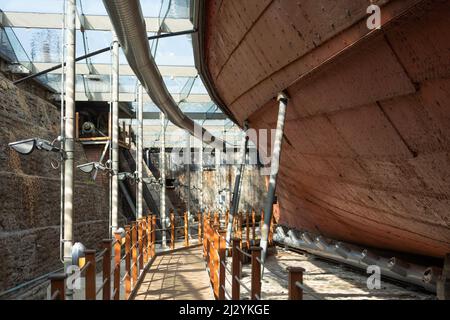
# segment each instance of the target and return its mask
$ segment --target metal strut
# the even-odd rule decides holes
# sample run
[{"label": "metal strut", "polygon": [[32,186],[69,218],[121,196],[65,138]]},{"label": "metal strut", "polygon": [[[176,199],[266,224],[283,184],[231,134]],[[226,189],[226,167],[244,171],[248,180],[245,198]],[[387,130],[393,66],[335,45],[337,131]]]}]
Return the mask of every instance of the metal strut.
[{"label": "metal strut", "polygon": [[275,196],[276,185],[280,159],[283,138],[287,104],[289,99],[286,93],[283,92],[278,95],[277,100],[279,103],[279,110],[274,145],[272,151],[270,177],[267,196],[264,208],[264,221],[261,232],[261,239],[260,246],[262,249],[262,255],[261,257],[263,266],[262,271],[264,270],[264,264],[267,252],[269,231],[270,223],[272,219],[273,209],[273,204]]},{"label": "metal strut", "polygon": [[246,121],[244,124],[244,134],[241,147],[240,153],[240,157],[241,161],[236,175],[235,180],[234,188],[228,222],[226,236],[226,243],[229,245],[232,237],[232,233],[233,217],[237,212],[239,207],[240,193],[241,186],[242,182],[242,178],[244,173],[246,158],[248,143],[248,135],[247,137],[248,124]]}]

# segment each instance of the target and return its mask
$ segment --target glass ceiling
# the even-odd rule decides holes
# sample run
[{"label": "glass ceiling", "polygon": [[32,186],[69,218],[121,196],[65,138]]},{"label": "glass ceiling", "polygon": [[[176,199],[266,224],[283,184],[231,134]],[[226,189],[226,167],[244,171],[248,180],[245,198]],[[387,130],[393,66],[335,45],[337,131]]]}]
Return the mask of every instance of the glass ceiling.
[{"label": "glass ceiling", "polygon": [[[0,42],[0,53],[2,57],[32,73],[43,70],[61,62],[63,36],[60,28],[62,24],[63,0],[0,0],[0,8],[8,19],[2,19],[10,22],[1,25]],[[169,91],[184,112],[207,114],[223,114],[211,100],[202,82],[195,69],[191,36],[185,35],[150,41],[150,47]],[[110,85],[111,53],[106,52],[77,63],[76,91],[78,100],[101,99],[109,102]],[[172,23],[181,22],[185,30],[190,30],[192,26],[189,20],[189,8],[190,0],[140,0],[144,17],[153,19],[157,28],[148,32],[148,36],[154,35],[158,32],[167,32]],[[94,30],[86,28],[82,31],[77,31],[76,57],[110,46],[112,41],[112,32],[107,30]],[[231,145],[240,145],[241,131],[229,119],[219,120],[204,120],[202,116],[198,116],[196,122],[203,125],[214,134],[226,139]],[[131,104],[132,108],[137,107],[135,102],[137,83],[137,79],[130,70],[122,50],[120,50],[121,75],[119,81],[120,100]],[[78,17],[88,17],[92,15],[107,16],[102,0],[77,0]],[[145,147],[154,147],[159,146],[160,120],[144,120]],[[60,69],[52,73],[39,77],[40,81],[52,88],[56,93],[60,92],[61,80]],[[43,19],[42,25],[29,27],[27,16],[19,13],[40,13],[53,14]],[[169,123],[167,127],[167,146],[175,146],[181,143],[176,133],[178,129]],[[144,112],[159,112],[158,108],[150,100],[145,103]],[[12,19],[19,15],[22,19]],[[227,137],[222,137],[225,131]]]}]

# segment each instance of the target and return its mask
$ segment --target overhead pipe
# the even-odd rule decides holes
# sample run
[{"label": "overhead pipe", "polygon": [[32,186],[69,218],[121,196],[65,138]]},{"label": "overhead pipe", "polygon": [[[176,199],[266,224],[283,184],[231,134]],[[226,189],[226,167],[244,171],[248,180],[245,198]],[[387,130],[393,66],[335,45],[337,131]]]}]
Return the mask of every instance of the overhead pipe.
[{"label": "overhead pipe", "polygon": [[111,126],[110,124],[111,131],[110,135],[111,143],[111,163],[112,167],[111,184],[111,237],[113,237],[115,232],[118,228],[118,219],[119,213],[118,209],[119,197],[119,182],[117,174],[119,173],[119,44],[117,36],[113,32],[112,59],[112,79],[111,112],[110,116],[111,118]]},{"label": "overhead pipe", "polygon": [[138,129],[137,136],[138,134],[137,149],[137,172],[138,176],[137,185],[136,205],[137,213],[137,218],[139,219],[143,217],[143,161],[144,163],[143,154],[143,110],[144,106],[143,99],[143,89],[142,85],[139,85],[138,90],[138,114],[137,118],[138,124]]},{"label": "overhead pipe", "polygon": [[240,153],[240,158],[239,156],[240,161],[238,169],[235,178],[234,189],[232,197],[232,200],[230,208],[226,236],[226,243],[231,245],[232,231],[233,233],[232,227],[234,219],[235,214],[237,214],[239,208],[240,194],[241,187],[245,168],[246,159],[248,143],[248,135],[247,137],[248,124],[246,121],[244,124],[244,130],[241,148]]},{"label": "overhead pipe", "polygon": [[286,110],[288,102],[288,97],[286,93],[283,92],[278,95],[277,100],[279,103],[279,110],[274,144],[272,150],[270,177],[267,196],[264,208],[264,222],[261,231],[261,239],[260,244],[262,251],[261,259],[264,263],[267,253],[268,241],[270,224],[272,219],[273,209],[273,205],[275,197],[276,184],[281,154],[281,150],[284,132],[284,128],[286,116]]},{"label": "overhead pipe", "polygon": [[225,147],[224,142],[218,138],[210,134],[207,130],[202,127],[195,131],[199,126],[195,124],[193,120],[186,116],[180,109],[165,85],[162,77],[152,56],[146,34],[146,27],[139,0],[114,0],[116,1],[103,0],[103,2],[128,62],[140,82],[144,87],[152,100],[174,125],[186,130],[197,138],[222,149]]},{"label": "overhead pipe", "polygon": [[[64,264],[65,272],[68,273],[72,264],[73,226],[74,171],[74,155],[75,121],[75,63],[76,41],[76,24],[75,20],[76,12],[76,5],[75,0],[68,0],[67,5],[67,42],[66,46],[67,54],[66,58],[67,68],[66,72],[65,103],[65,121],[64,148],[66,155],[64,162],[64,228]],[[67,295],[68,299],[72,299],[72,290],[67,290]]]},{"label": "overhead pipe", "polygon": [[377,254],[368,249],[364,249],[353,245],[341,242],[337,242],[319,235],[315,236],[316,241],[312,241],[310,233],[306,232],[302,232],[292,229],[288,229],[282,226],[278,226],[274,233],[274,241],[279,244],[283,244],[288,247],[294,248],[341,263],[342,263],[367,271],[368,266],[377,265],[380,269],[382,277],[383,276],[419,286],[431,292],[436,292],[436,282],[442,270],[436,267],[427,267],[400,260],[397,257],[387,258]]}]

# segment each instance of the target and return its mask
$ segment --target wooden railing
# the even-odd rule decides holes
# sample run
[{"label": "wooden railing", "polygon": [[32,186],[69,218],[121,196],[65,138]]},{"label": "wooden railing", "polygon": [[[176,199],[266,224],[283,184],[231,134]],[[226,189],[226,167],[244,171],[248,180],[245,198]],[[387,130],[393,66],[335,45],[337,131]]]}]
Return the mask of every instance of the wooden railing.
[{"label": "wooden railing", "polygon": [[[225,231],[221,229],[220,221],[217,214],[211,219],[210,213],[203,218],[203,253],[209,272],[210,280],[216,300],[239,300],[241,287],[247,289],[250,294],[251,298],[256,300],[261,294],[261,268],[260,261],[261,247],[250,246],[250,233],[249,214],[246,215],[246,240],[244,248],[242,238],[243,233],[242,214],[240,214],[234,219],[233,224],[234,231],[237,236],[232,241],[231,246],[227,246],[225,235]],[[242,264],[247,260],[251,261],[251,288],[246,287],[241,278]],[[226,289],[226,280],[231,286],[231,295]],[[230,254],[231,252],[231,270],[228,269]],[[225,221],[225,230],[228,220],[228,214],[226,214]],[[256,234],[254,233],[253,241],[256,241]],[[231,275],[231,282],[229,279]]]},{"label": "wooden railing", "polygon": [[[261,248],[255,245],[258,241],[256,233],[256,216],[254,211],[250,214],[248,213],[244,214],[240,213],[234,217],[232,224],[234,237],[228,246],[225,239],[225,231],[229,221],[228,211],[225,216],[225,224],[222,230],[220,222],[217,212],[212,218],[210,212],[203,217],[203,254],[209,273],[211,285],[213,289],[216,300],[241,300],[241,288],[245,289],[249,294],[251,300],[261,300],[261,280],[262,268],[264,264],[261,259]],[[291,300],[302,300],[304,291],[308,290],[303,283],[303,275],[305,271],[303,268],[295,267],[287,267],[288,289],[287,299]],[[251,263],[250,282],[250,288],[243,282],[241,277],[243,264],[249,262]],[[272,220],[269,235],[269,244],[272,244],[273,240],[274,220]],[[261,216],[260,226],[262,226],[263,212]],[[231,292],[225,289],[231,286]],[[243,224],[245,215],[245,230]],[[245,231],[245,238],[243,236]]]},{"label": "wooden railing", "polygon": [[[129,300],[138,285],[144,270],[152,263],[156,255],[156,245],[162,241],[156,239],[156,232],[171,232],[170,249],[175,249],[177,238],[176,231],[180,229],[184,230],[184,246],[189,246],[189,220],[186,212],[183,217],[177,217],[171,212],[170,217],[170,227],[166,229],[157,229],[157,222],[160,218],[155,215],[150,215],[125,226],[125,233],[115,232],[113,240],[109,239],[102,241],[103,250],[99,253],[94,250],[85,250],[85,263],[80,266],[80,274],[85,277],[85,286],[84,299],[89,300],[95,300],[101,292],[103,300],[120,300],[122,287],[124,291],[124,298]],[[66,300],[66,274],[57,274],[49,277],[51,289],[50,300]],[[97,265],[102,260],[102,284],[96,289]],[[121,277],[121,268],[124,261],[125,273]],[[202,234],[201,230],[198,233],[200,244]],[[180,226],[175,225],[181,219]],[[199,220],[199,230],[201,227],[201,220]]]}]

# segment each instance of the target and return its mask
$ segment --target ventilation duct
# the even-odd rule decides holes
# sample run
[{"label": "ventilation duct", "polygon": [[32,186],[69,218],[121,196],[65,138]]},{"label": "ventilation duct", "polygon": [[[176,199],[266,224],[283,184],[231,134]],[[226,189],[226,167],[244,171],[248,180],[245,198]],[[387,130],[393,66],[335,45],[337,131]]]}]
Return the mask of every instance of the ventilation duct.
[{"label": "ventilation duct", "polygon": [[[166,86],[151,53],[148,41],[145,21],[141,9],[140,4],[138,0],[102,0],[107,11],[116,34],[129,64],[142,85],[146,90],[152,100],[173,124],[181,128],[186,130],[197,138],[201,138],[206,143],[211,144],[216,148],[224,148],[224,142],[213,136],[205,129],[195,124],[193,120],[185,115],[180,109],[168,91]],[[195,126],[202,129],[196,131]],[[201,131],[203,137],[198,137]]]}]

